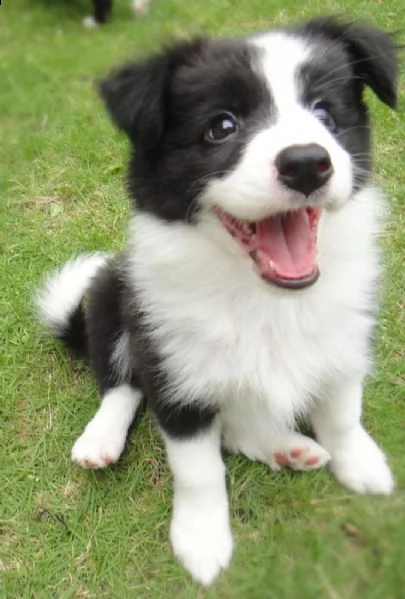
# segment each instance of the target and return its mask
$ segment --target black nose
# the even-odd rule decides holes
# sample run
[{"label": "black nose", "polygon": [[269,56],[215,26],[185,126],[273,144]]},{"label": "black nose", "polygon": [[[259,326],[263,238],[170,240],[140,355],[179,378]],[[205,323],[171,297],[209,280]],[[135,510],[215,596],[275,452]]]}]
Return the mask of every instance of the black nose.
[{"label": "black nose", "polygon": [[279,176],[280,181],[288,187],[303,193],[308,196],[315,190],[319,188],[327,182],[333,172],[330,156],[325,148],[317,144],[309,144],[305,145],[293,145],[286,148],[279,153],[276,158],[275,163]]}]

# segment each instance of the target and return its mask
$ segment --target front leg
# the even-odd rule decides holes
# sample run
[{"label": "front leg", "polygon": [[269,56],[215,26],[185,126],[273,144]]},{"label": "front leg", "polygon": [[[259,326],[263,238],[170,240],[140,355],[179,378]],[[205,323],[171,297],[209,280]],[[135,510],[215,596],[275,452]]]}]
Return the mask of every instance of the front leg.
[{"label": "front leg", "polygon": [[[221,454],[221,423],[215,401],[209,402],[204,397],[196,398],[194,382],[188,387],[187,367],[178,359],[174,360],[175,368],[168,370],[173,361],[167,361],[156,349],[156,343],[149,333],[149,325],[140,320],[142,334],[134,335],[145,395],[159,425],[165,445],[168,461],[173,477],[173,506],[170,530],[170,538],[174,554],[196,581],[209,585],[231,561],[233,543],[229,521],[229,511],[225,477],[225,468]],[[201,385],[201,395],[205,391]],[[165,345],[161,339],[160,346]]]},{"label": "front leg", "polygon": [[[214,418],[210,423],[204,422],[204,427],[199,414],[192,415],[193,409],[188,407],[185,419],[181,409],[173,405],[172,410],[175,417],[175,427],[169,418],[160,419],[168,459],[174,481],[173,511],[170,532],[171,543],[174,553],[194,579],[206,585],[210,584],[229,563],[232,555],[233,543],[229,523],[229,512],[225,478],[225,468],[221,456],[221,432],[218,420]],[[190,422],[200,423],[200,426],[190,426]],[[184,417],[185,427],[180,426]]]},{"label": "front leg", "polygon": [[393,478],[384,455],[377,445],[361,425],[362,393],[362,380],[348,380],[331,385],[326,389],[323,397],[316,403],[311,416],[313,425],[318,441],[331,455],[330,468],[340,483],[357,493],[390,494],[394,486]]}]

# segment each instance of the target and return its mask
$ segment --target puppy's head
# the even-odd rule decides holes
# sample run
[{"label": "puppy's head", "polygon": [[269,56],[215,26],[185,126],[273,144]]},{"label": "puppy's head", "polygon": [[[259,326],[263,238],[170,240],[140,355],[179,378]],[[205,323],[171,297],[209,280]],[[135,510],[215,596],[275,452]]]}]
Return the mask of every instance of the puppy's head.
[{"label": "puppy's head", "polygon": [[354,191],[367,183],[370,169],[370,135],[367,111],[363,96],[366,85],[388,106],[395,108],[397,68],[395,45],[390,36],[376,29],[355,23],[345,23],[330,18],[314,20],[298,28],[273,32],[239,40],[196,40],[177,45],[156,56],[127,66],[116,72],[102,84],[102,93],[113,120],[128,136],[136,150],[129,173],[129,187],[139,209],[149,211],[164,219],[196,223],[202,215],[211,215],[233,239],[237,251],[249,254],[262,278],[280,286],[295,288],[305,287],[317,280],[316,247],[317,226],[323,210],[338,210],[349,201]]}]

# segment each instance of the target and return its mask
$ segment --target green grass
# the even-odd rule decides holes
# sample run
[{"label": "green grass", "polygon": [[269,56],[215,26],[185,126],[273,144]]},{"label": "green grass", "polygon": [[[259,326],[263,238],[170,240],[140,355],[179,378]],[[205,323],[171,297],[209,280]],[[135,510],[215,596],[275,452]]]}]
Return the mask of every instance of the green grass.
[{"label": "green grass", "polygon": [[[374,375],[367,385],[365,415],[367,426],[386,450],[397,480],[397,492],[390,498],[356,497],[337,484],[326,471],[303,475],[291,473],[270,474],[264,466],[236,457],[227,457],[232,520],[237,549],[229,571],[208,591],[197,587],[172,557],[168,543],[171,485],[160,440],[147,416],[130,438],[128,450],[119,464],[105,472],[86,472],[70,464],[70,447],[98,405],[95,383],[85,364],[73,362],[53,340],[46,338],[32,318],[31,294],[44,272],[82,250],[122,248],[129,212],[122,182],[127,150],[125,140],[114,131],[95,92],[93,81],[120,61],[152,49],[173,38],[203,31],[230,35],[264,29],[325,11],[325,3],[320,0],[304,3],[300,0],[155,0],[149,17],[135,22],[126,0],[117,0],[112,22],[102,30],[88,31],[81,27],[81,18],[88,9],[87,1],[6,0],[0,8],[0,394],[1,398],[0,511],[0,596],[9,599],[132,598],[333,599],[399,599],[405,596],[405,459],[404,450],[405,390],[404,273],[405,245],[405,173],[404,164],[405,130],[403,114],[394,114],[371,98],[374,119],[377,179],[389,193],[392,210],[384,240],[386,271]],[[390,30],[405,30],[403,1],[332,1],[326,10],[363,17]]]}]

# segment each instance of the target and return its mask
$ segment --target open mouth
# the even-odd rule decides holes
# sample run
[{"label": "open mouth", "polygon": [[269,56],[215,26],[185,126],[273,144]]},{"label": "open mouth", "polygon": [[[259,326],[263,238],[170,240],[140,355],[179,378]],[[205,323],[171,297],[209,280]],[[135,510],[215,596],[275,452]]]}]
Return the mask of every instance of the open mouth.
[{"label": "open mouth", "polygon": [[301,209],[278,214],[256,222],[240,220],[218,208],[214,209],[216,214],[222,224],[239,245],[252,258],[259,276],[265,281],[284,288],[295,289],[302,289],[315,283],[319,276],[319,268],[317,262],[317,232],[321,208],[307,207]]}]

